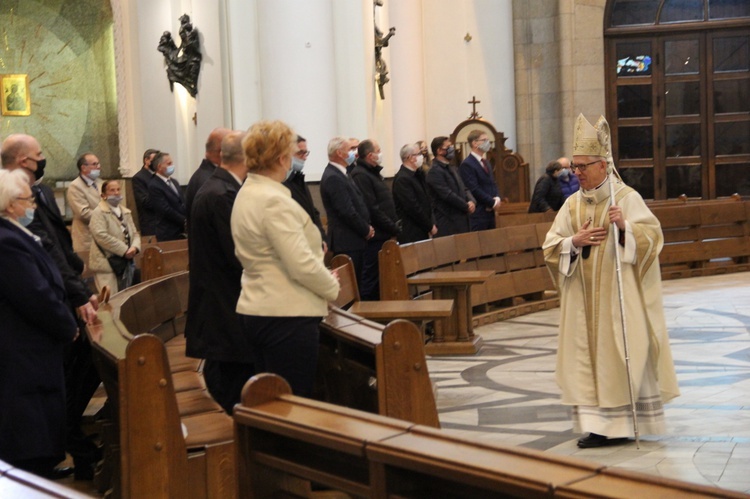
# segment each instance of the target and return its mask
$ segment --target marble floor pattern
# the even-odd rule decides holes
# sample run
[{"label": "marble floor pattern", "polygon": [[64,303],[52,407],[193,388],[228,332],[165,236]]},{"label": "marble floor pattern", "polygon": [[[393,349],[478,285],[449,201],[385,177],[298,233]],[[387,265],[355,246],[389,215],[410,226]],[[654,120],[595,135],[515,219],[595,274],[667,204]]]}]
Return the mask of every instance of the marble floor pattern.
[{"label": "marble floor pattern", "polygon": [[570,409],[559,403],[559,391],[554,377],[559,309],[549,310],[478,328],[474,332],[483,336],[484,346],[477,356],[431,357],[428,362],[431,377],[437,384],[437,402],[442,428],[471,439],[526,447],[591,460],[608,465],[726,489],[750,493],[750,273],[665,281],[663,285],[665,312],[681,395],[665,406],[667,434],[642,436],[639,450],[635,444],[594,449],[578,449],[576,442],[580,435],[573,433]]}]

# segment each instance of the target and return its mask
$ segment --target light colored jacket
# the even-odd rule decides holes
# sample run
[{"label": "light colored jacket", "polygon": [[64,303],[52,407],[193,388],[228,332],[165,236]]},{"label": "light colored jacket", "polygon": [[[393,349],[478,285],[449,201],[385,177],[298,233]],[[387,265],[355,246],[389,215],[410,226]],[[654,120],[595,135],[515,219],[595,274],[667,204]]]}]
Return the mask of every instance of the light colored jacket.
[{"label": "light colored jacket", "polygon": [[98,179],[94,182],[93,186],[88,186],[80,175],[69,185],[66,196],[68,203],[71,208],[73,215],[72,228],[71,232],[74,251],[86,251],[90,250],[91,240],[89,225],[92,213],[99,203],[101,196],[102,181]]},{"label": "light colored jacket", "polygon": [[308,215],[292,197],[289,190],[280,183],[261,175],[249,174],[238,194],[232,211],[231,226],[236,255],[243,267],[241,283],[242,289],[236,311],[241,314],[269,317],[321,317],[328,314],[327,302],[336,299],[340,287],[337,280],[324,265],[320,232]]},{"label": "light colored jacket", "polygon": [[[123,256],[129,248],[120,222],[108,203],[100,198],[100,202],[92,214],[89,226],[93,240],[89,254],[89,268],[95,273],[106,273],[114,275],[107,259],[111,255]],[[130,246],[135,246],[140,251],[141,244],[140,235],[135,226],[131,211],[121,204],[120,208],[131,239]],[[100,251],[99,245],[105,252]]]}]

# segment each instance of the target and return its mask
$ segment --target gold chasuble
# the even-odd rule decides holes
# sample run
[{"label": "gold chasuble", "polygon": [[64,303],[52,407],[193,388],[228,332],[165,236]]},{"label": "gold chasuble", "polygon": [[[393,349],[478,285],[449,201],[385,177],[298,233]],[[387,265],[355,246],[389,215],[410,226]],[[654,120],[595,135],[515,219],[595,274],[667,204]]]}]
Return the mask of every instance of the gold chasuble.
[{"label": "gold chasuble", "polygon": [[[592,432],[610,437],[633,437],[633,431],[618,290],[615,249],[620,252],[626,325],[633,386],[640,434],[663,433],[663,404],[679,394],[663,311],[660,270],[658,256],[664,244],[659,222],[647,207],[641,196],[611,174],[599,187],[588,191],[581,190],[568,198],[556,217],[543,246],[545,259],[561,297],[561,318],[556,371],[557,382],[562,391],[562,404],[574,406],[575,431]],[[592,226],[603,227],[609,231],[603,244],[579,249],[573,246],[572,237],[588,219]],[[621,207],[626,227],[620,242],[615,241],[609,221],[610,181],[614,182],[616,204]]]}]

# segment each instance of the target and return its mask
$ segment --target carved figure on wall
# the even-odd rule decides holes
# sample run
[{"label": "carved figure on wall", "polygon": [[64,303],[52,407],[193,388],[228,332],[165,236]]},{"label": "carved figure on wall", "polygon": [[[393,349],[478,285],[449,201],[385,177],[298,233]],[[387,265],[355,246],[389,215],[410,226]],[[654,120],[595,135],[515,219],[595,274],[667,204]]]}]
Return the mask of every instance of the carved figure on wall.
[{"label": "carved figure on wall", "polygon": [[165,31],[159,41],[158,50],[163,54],[167,68],[167,74],[172,92],[175,81],[186,88],[192,97],[197,96],[197,85],[202,57],[198,29],[194,28],[187,14],[183,14],[179,19],[181,24],[179,31],[181,46],[177,47],[169,31]]},{"label": "carved figure on wall", "polygon": [[[376,79],[379,90],[380,98],[384,100],[384,85],[389,82],[387,66],[382,57],[382,49],[389,46],[389,40],[395,35],[396,27],[390,27],[388,34],[384,36],[382,31],[378,27],[376,22],[374,22],[375,44],[375,51]],[[383,0],[373,0],[374,4],[373,8],[374,12],[376,7],[383,6]]]}]

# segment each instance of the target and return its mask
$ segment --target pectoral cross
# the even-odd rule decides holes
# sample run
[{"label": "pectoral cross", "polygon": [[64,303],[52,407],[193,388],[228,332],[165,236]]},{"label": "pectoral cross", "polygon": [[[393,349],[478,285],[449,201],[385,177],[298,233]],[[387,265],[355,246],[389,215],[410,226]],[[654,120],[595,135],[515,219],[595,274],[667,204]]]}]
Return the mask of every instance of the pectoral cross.
[{"label": "pectoral cross", "polygon": [[472,113],[469,117],[469,119],[479,119],[482,117],[477,113],[476,109],[476,105],[482,102],[477,100],[475,96],[473,96],[471,101],[467,101],[470,105],[471,103],[473,108]]}]

